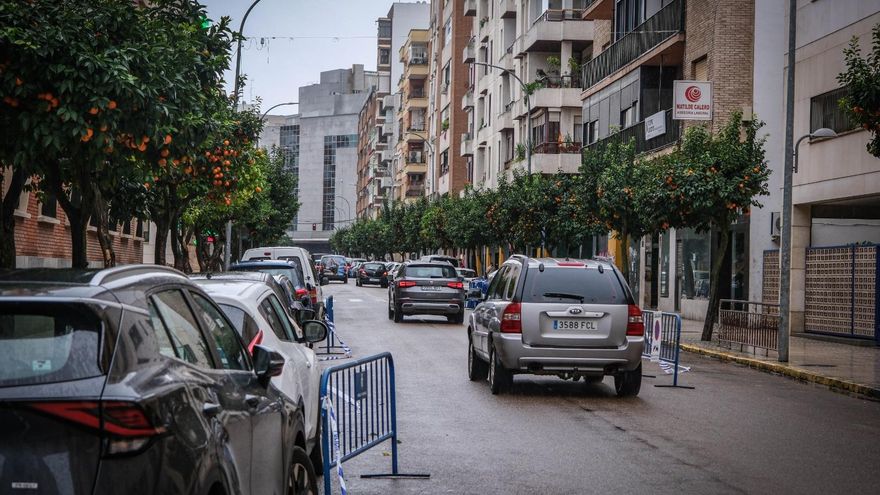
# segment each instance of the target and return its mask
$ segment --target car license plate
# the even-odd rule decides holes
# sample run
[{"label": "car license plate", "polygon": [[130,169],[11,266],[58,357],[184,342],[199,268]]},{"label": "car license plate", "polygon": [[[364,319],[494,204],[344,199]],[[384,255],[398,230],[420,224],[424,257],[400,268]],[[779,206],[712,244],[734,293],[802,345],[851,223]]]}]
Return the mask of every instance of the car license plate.
[{"label": "car license plate", "polygon": [[592,319],[553,319],[553,330],[597,330],[597,321]]},{"label": "car license plate", "polygon": [[439,287],[433,286],[421,286],[421,290],[424,291],[439,291],[440,289]]},{"label": "car license plate", "polygon": [[377,278],[370,278],[369,281],[372,282],[379,282],[379,279]]}]

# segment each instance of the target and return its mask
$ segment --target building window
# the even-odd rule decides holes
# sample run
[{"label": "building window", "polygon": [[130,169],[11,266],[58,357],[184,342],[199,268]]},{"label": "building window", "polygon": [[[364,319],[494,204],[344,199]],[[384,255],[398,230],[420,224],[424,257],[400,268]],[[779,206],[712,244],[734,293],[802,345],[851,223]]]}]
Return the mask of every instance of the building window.
[{"label": "building window", "polygon": [[49,193],[45,193],[43,197],[40,214],[41,216],[51,218],[56,218],[57,204],[57,200],[54,195]]},{"label": "building window", "polygon": [[854,129],[856,126],[840,108],[838,101],[843,98],[849,95],[849,88],[843,87],[812,97],[810,101],[810,131],[811,133],[820,128],[829,128],[839,133]]},{"label": "building window", "polygon": [[589,122],[586,127],[585,144],[590,144],[594,143],[598,141],[599,133],[599,120],[594,120]]},{"label": "building window", "polygon": [[356,133],[351,135],[336,135],[324,136],[324,150],[323,197],[322,220],[322,230],[326,231],[335,230],[336,191],[335,189],[336,173],[336,150],[342,148],[356,148],[358,137]]},{"label": "building window", "polygon": [[451,79],[451,69],[450,64],[447,64],[443,69],[443,81],[444,85],[448,85],[450,83]]},{"label": "building window", "polygon": [[379,20],[378,23],[378,38],[390,39],[392,36],[392,25],[390,20]]},{"label": "building window", "polygon": [[692,229],[676,230],[677,241],[681,241],[681,250],[683,259],[676,264],[682,267],[683,272],[681,276],[682,284],[681,292],[683,297],[689,299],[708,299],[711,264],[711,234],[707,232],[698,233]]},{"label": "building window", "polygon": [[390,49],[386,48],[381,48],[379,52],[379,64],[382,65],[389,65],[390,63]]},{"label": "building window", "polygon": [[708,67],[707,56],[703,56],[692,63],[692,74],[693,80],[703,81],[707,81],[709,76],[708,73]]},{"label": "building window", "polygon": [[444,151],[440,154],[440,176],[444,175],[449,172],[448,154],[448,150]]},{"label": "building window", "polygon": [[625,129],[635,124],[636,122],[636,105],[634,102],[633,105],[625,109],[621,110],[620,115],[620,124],[622,129]]},{"label": "building window", "polygon": [[641,24],[644,19],[644,6],[642,0],[617,0],[615,6],[615,31],[613,39],[618,40]]},{"label": "building window", "polygon": [[444,45],[448,45],[452,37],[452,23],[451,25],[452,18],[450,17],[451,18],[446,21],[444,28]]},{"label": "building window", "polygon": [[131,222],[133,222],[129,219],[122,222],[122,231],[121,233],[125,235],[130,235],[131,233]]}]

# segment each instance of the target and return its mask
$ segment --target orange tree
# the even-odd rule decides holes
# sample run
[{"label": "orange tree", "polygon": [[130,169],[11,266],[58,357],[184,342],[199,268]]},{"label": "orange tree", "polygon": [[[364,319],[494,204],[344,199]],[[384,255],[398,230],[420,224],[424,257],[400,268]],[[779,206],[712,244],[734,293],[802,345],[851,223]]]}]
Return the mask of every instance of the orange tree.
[{"label": "orange tree", "polygon": [[631,239],[637,239],[660,228],[653,218],[656,213],[653,205],[646,201],[648,197],[657,186],[654,162],[637,158],[634,139],[626,142],[613,138],[608,144],[596,150],[585,152],[580,169],[581,175],[579,186],[580,192],[580,201],[584,209],[580,217],[585,230],[598,227],[615,233],[616,237],[624,244],[620,265],[627,280],[631,280],[630,273],[628,244]]},{"label": "orange tree", "polygon": [[715,233],[712,238],[709,304],[702,335],[702,340],[710,340],[720,301],[719,287],[722,264],[728,250],[730,228],[741,214],[747,214],[752,206],[760,206],[755,197],[767,194],[767,181],[770,172],[765,159],[764,139],[757,135],[764,123],[757,121],[743,121],[739,113],[735,113],[718,133],[713,135],[703,127],[688,128],[679,148],[671,154],[657,160],[655,185],[650,192],[653,196],[647,203],[655,221],[661,223],[663,227],[692,228],[700,232]]},{"label": "orange tree", "polygon": [[853,38],[844,54],[847,70],[838,76],[838,81],[849,88],[849,95],[841,99],[839,103],[841,107],[847,114],[852,122],[874,135],[867,145],[867,151],[874,156],[880,158],[880,23],[872,29],[872,51],[863,59],[857,38]]},{"label": "orange tree", "polygon": [[[70,221],[73,267],[86,267],[86,231],[90,218],[97,213],[105,265],[114,263],[112,251],[106,246],[108,198],[131,179],[158,175],[163,147],[169,155],[166,161],[185,163],[190,157],[192,140],[183,139],[180,149],[168,149],[177,134],[186,135],[185,129],[201,125],[194,113],[211,95],[227,62],[230,37],[227,19],[210,29],[202,29],[205,8],[193,1],[158,0],[140,9],[123,0],[102,0],[91,2],[56,0],[32,2],[24,9],[17,0],[1,0],[0,5],[0,109],[0,119],[7,137],[0,148],[0,162],[12,168],[13,193],[20,192],[24,180],[33,175],[44,177],[39,187],[55,196]],[[3,228],[4,253],[12,240],[10,228]],[[126,201],[126,195],[116,195],[117,201]]]}]

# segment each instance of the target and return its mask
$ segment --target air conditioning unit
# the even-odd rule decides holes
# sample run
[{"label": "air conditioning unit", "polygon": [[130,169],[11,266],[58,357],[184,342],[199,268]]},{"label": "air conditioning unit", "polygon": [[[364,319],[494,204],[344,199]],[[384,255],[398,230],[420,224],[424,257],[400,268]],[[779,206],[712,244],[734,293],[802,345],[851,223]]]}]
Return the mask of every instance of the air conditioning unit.
[{"label": "air conditioning unit", "polygon": [[780,212],[771,212],[771,237],[773,241],[779,241],[782,233],[782,218]]}]

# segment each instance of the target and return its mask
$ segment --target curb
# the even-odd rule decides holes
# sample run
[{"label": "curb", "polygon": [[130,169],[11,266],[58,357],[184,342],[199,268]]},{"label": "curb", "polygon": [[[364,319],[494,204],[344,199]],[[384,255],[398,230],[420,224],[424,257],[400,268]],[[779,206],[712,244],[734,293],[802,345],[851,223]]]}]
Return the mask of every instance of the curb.
[{"label": "curb", "polygon": [[875,400],[880,399],[880,389],[866,385],[837,378],[830,377],[782,364],[768,362],[741,356],[731,353],[709,349],[700,346],[688,344],[680,344],[681,349],[688,352],[718,359],[725,362],[733,362],[747,366],[751,368],[770,373],[777,373],[795,379],[828,387],[829,389],[843,391]]}]

